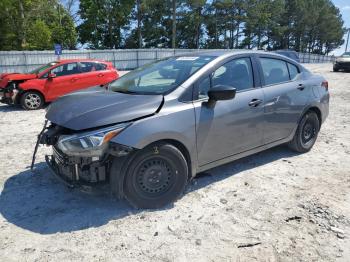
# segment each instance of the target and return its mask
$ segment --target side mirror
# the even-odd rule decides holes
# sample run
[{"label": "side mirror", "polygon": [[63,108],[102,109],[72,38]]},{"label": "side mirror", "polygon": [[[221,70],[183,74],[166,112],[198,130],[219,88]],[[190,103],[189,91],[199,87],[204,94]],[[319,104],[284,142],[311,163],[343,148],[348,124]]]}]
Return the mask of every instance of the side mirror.
[{"label": "side mirror", "polygon": [[57,75],[53,73],[49,73],[48,76],[49,79],[55,78],[56,76]]},{"label": "side mirror", "polygon": [[231,86],[223,85],[216,85],[208,91],[209,103],[212,103],[221,100],[229,100],[234,98],[236,94],[236,88],[235,88]]}]

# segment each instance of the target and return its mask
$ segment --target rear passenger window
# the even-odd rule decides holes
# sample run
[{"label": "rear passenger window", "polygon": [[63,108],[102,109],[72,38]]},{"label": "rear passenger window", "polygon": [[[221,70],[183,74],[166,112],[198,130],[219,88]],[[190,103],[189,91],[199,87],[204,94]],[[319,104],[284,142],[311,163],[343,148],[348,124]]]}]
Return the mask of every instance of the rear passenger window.
[{"label": "rear passenger window", "polygon": [[290,77],[291,80],[295,80],[297,77],[299,73],[299,72],[298,68],[294,65],[290,63],[286,63],[288,64],[289,73]]},{"label": "rear passenger window", "polygon": [[290,80],[289,78],[289,74],[286,62],[282,60],[270,58],[260,58],[262,68],[266,85],[278,84],[279,83],[285,82]]},{"label": "rear passenger window", "polygon": [[81,62],[80,65],[80,71],[83,73],[91,72],[92,71],[96,71],[96,63],[88,62]]},{"label": "rear passenger window", "polygon": [[96,63],[96,67],[95,65],[96,71],[104,70],[108,67],[106,66],[108,65],[100,63]]}]

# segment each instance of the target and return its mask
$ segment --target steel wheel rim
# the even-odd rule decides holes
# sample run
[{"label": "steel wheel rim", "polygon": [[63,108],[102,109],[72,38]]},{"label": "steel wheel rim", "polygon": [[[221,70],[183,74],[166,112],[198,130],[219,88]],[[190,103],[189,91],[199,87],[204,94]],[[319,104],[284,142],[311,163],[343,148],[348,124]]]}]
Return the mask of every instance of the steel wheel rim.
[{"label": "steel wheel rim", "polygon": [[161,157],[152,157],[141,162],[136,171],[136,180],[135,186],[137,187],[138,191],[142,193],[151,197],[156,197],[161,195],[169,190],[172,186],[174,182],[174,170],[169,162],[165,159]]},{"label": "steel wheel rim", "polygon": [[314,124],[312,122],[308,121],[304,124],[302,131],[302,137],[301,135],[302,143],[305,145],[309,144],[315,137],[316,135],[316,128]]},{"label": "steel wheel rim", "polygon": [[31,109],[34,109],[38,108],[41,104],[41,98],[38,94],[32,93],[28,94],[27,94],[25,98],[25,102],[24,100],[26,106]]}]

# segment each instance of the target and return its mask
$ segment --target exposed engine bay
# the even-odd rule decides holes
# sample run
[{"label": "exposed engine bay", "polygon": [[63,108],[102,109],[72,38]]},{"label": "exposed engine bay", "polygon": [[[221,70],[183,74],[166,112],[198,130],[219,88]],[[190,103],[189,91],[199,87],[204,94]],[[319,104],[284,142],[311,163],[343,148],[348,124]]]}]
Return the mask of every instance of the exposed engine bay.
[{"label": "exposed engine bay", "polygon": [[39,144],[51,146],[53,151],[52,155],[46,155],[45,160],[52,171],[66,184],[70,186],[81,185],[89,185],[99,183],[105,183],[109,181],[109,173],[113,161],[117,157],[122,157],[127,155],[134,149],[129,147],[110,142],[103,152],[100,156],[89,155],[83,156],[74,156],[65,154],[57,145],[60,137],[72,134],[74,131],[52,123],[47,127],[47,122],[46,122],[42,131],[38,136],[37,144],[33,156],[32,169],[34,165],[36,152]]}]

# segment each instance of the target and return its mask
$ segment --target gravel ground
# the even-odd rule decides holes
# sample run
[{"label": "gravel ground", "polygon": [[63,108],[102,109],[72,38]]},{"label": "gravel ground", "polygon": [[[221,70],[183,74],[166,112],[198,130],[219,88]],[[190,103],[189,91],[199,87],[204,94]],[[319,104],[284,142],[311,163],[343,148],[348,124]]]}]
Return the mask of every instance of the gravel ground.
[{"label": "gravel ground", "polygon": [[35,173],[30,172],[28,168],[36,137],[43,124],[45,111],[26,112],[16,107],[0,105],[0,233],[0,261],[207,261],[350,261],[350,73],[332,73],[330,64],[306,65],[311,71],[323,74],[329,80],[331,96],[330,115],[322,128],[317,142],[311,152],[304,154],[296,154],[281,146],[234,162],[209,171],[195,179],[188,187],[185,196],[172,206],[154,211],[134,210],[124,201],[117,201],[101,191],[87,192],[68,189],[53,178],[43,161],[48,148],[40,148]]}]

